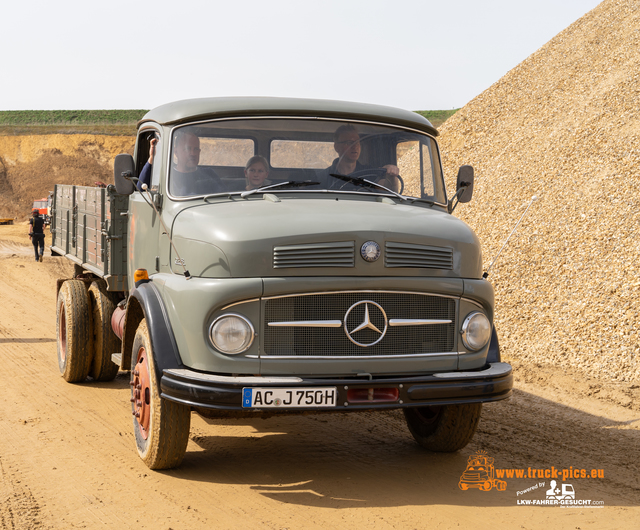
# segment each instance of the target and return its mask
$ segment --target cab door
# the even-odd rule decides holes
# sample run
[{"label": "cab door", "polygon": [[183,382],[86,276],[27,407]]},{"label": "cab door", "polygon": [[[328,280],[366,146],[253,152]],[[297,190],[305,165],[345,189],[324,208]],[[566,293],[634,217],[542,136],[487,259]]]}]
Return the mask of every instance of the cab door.
[{"label": "cab door", "polygon": [[151,184],[148,191],[142,192],[137,190],[130,196],[129,223],[128,257],[127,261],[129,278],[134,278],[133,274],[136,269],[146,269],[149,275],[159,271],[160,265],[160,238],[162,230],[158,216],[150,203],[154,202],[157,207],[162,205],[159,199],[161,173],[164,147],[160,127],[151,125],[139,131],[136,146],[136,172],[139,177],[148,160],[150,143],[153,138],[157,138],[156,152],[152,169]]}]

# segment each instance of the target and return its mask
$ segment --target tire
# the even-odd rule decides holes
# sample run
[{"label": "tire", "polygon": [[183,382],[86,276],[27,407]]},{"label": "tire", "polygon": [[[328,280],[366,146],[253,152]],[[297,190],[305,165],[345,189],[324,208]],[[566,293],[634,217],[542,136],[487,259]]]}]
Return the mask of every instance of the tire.
[{"label": "tire", "polygon": [[121,352],[121,342],[112,330],[111,319],[115,306],[108,294],[102,291],[98,282],[93,282],[89,288],[88,293],[92,309],[93,331],[93,359],[90,367],[89,374],[95,381],[111,381],[116,377],[119,367],[111,361],[111,354]]},{"label": "tire", "polygon": [[148,467],[153,470],[174,468],[180,464],[185,454],[189,436],[190,422],[190,407],[160,398],[160,390],[154,367],[153,350],[145,318],[138,327],[133,341],[131,379],[132,404],[133,422],[136,444],[139,455]]},{"label": "tire", "polygon": [[418,444],[431,451],[438,452],[454,452],[463,448],[470,442],[476,430],[480,419],[482,407],[482,403],[472,403],[468,404],[410,408],[405,408],[404,413],[408,428]]},{"label": "tire", "polygon": [[63,283],[60,289],[57,302],[57,317],[56,321],[57,335],[57,350],[59,369],[64,379],[71,383],[84,381],[88,375],[92,359],[92,317],[89,298],[84,282],[76,280],[68,280]]}]

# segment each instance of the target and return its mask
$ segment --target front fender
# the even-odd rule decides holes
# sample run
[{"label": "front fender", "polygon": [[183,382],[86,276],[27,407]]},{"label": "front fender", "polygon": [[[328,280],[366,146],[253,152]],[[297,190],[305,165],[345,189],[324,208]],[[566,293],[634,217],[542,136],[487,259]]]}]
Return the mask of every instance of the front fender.
[{"label": "front fender", "polygon": [[146,319],[153,349],[154,367],[159,382],[164,369],[180,368],[184,367],[180,357],[177,345],[167,314],[164,304],[156,287],[149,281],[140,285],[131,291],[127,304],[123,336],[122,356],[121,367],[125,369],[131,369],[132,347],[136,331],[142,319]]}]

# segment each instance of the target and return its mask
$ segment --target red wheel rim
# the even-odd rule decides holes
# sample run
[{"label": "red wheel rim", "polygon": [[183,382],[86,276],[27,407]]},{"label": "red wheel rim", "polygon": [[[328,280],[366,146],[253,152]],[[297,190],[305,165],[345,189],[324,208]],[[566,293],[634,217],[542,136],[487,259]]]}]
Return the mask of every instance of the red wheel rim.
[{"label": "red wheel rim", "polygon": [[66,338],[66,317],[65,308],[62,302],[59,309],[59,318],[58,337],[58,341],[60,348],[60,353],[61,359],[64,363],[66,360],[66,347],[67,343]]},{"label": "red wheel rim", "polygon": [[137,358],[135,368],[132,374],[132,392],[134,415],[137,421],[140,433],[145,440],[148,438],[149,432],[151,413],[151,394],[149,366],[145,347],[140,347],[137,354]]}]

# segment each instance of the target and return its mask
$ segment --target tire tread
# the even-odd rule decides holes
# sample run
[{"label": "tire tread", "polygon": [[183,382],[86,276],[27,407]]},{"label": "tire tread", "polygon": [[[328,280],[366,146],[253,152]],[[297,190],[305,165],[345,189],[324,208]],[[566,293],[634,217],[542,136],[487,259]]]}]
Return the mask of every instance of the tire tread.
[{"label": "tire tread", "polygon": [[147,360],[150,364],[151,392],[152,409],[151,414],[151,426],[148,438],[144,440],[140,434],[136,419],[134,418],[134,429],[138,453],[147,466],[152,470],[169,469],[179,466],[185,455],[189,437],[191,413],[189,407],[165,399],[160,396],[158,382],[153,367],[154,361],[151,340],[146,321],[143,319],[138,328],[134,339],[132,355],[132,372],[137,361],[137,352],[139,345],[144,345],[147,352]]},{"label": "tire tread", "polygon": [[428,450],[436,452],[455,452],[465,447],[473,438],[480,420],[482,409],[482,403],[468,403],[457,405],[448,405],[444,406],[435,428],[425,429],[416,412],[410,408],[404,409],[405,418],[409,429],[417,443]]},{"label": "tire tread", "polygon": [[92,359],[92,318],[88,293],[83,281],[76,280],[67,280],[61,287],[58,298],[57,309],[57,336],[60,332],[59,322],[61,310],[65,312],[66,328],[66,348],[65,361],[62,360],[61,353],[60,337],[58,335],[58,357],[60,370],[65,380],[71,383],[84,381],[88,375]]},{"label": "tire tread", "polygon": [[92,308],[93,324],[93,350],[94,352],[89,374],[95,381],[111,381],[116,377],[119,367],[111,361],[111,354],[121,351],[121,341],[114,333],[111,326],[111,317],[115,307],[111,299],[101,288],[98,282],[93,282],[90,287],[88,292]]}]

